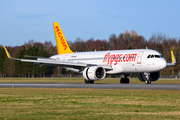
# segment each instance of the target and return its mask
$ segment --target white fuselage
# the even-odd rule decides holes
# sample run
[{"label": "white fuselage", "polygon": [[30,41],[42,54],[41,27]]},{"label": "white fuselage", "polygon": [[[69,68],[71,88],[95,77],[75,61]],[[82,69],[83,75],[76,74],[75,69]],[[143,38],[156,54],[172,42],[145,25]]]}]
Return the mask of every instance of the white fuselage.
[{"label": "white fuselage", "polygon": [[110,74],[127,73],[134,73],[149,72],[153,72],[160,71],[165,68],[167,63],[160,53],[154,50],[148,49],[137,49],[139,50],[134,49],[132,50],[121,50],[105,51],[101,51],[85,52],[81,52],[66,54],[59,55],[55,55],[51,57],[52,59],[68,61],[76,62],[80,62],[88,64],[93,64],[101,66],[103,65],[107,65],[112,66],[113,69],[109,71],[106,72]]}]

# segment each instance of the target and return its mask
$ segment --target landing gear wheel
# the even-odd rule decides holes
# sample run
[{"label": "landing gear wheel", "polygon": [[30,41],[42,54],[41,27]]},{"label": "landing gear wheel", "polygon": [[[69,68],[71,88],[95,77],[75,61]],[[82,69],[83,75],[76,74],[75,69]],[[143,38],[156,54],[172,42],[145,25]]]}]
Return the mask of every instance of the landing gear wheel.
[{"label": "landing gear wheel", "polygon": [[127,78],[125,78],[125,83],[128,84],[129,84],[129,79]]},{"label": "landing gear wheel", "polygon": [[90,84],[88,83],[93,84],[94,82],[94,80],[86,80],[85,78],[85,84]]},{"label": "landing gear wheel", "polygon": [[151,84],[151,80],[146,80],[145,83],[147,84]]},{"label": "landing gear wheel", "polygon": [[85,79],[85,84],[89,84],[90,82],[90,81]]},{"label": "landing gear wheel", "polygon": [[92,84],[94,83],[94,80],[89,80],[89,83]]},{"label": "landing gear wheel", "polygon": [[129,79],[127,78],[121,78],[120,81],[121,84],[129,84]]},{"label": "landing gear wheel", "polygon": [[125,79],[124,81],[124,78],[121,78],[120,80],[120,84],[124,83]]}]

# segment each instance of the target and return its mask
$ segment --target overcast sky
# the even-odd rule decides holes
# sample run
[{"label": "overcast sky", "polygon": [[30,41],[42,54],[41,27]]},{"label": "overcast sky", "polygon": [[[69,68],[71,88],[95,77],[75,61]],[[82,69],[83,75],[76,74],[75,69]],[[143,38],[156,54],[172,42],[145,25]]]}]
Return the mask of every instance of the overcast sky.
[{"label": "overcast sky", "polygon": [[162,33],[172,38],[180,38],[180,0],[28,0],[0,0],[0,44],[8,46],[18,46],[22,45],[26,42],[33,39],[35,41],[44,43],[46,40],[51,41],[55,46],[55,39],[53,29],[52,22],[58,22],[67,41],[74,41],[79,37],[84,40],[87,40],[91,38],[98,39],[108,39],[111,34],[116,34],[117,36],[127,30],[129,31],[134,30],[140,35],[144,36],[147,40],[151,37],[153,33]]}]

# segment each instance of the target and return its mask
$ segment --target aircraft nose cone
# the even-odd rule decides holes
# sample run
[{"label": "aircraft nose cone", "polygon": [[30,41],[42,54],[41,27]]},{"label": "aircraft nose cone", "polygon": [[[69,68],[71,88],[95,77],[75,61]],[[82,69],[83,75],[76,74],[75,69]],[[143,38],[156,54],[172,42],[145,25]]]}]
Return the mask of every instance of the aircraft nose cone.
[{"label": "aircraft nose cone", "polygon": [[158,65],[161,70],[165,68],[167,64],[166,60],[161,60],[158,64]]}]

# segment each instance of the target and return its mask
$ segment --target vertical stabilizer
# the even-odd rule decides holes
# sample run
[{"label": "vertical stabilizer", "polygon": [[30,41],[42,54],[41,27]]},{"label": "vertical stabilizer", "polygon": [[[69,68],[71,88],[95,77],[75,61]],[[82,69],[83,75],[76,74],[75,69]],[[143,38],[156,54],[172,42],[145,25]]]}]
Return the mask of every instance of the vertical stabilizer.
[{"label": "vertical stabilizer", "polygon": [[59,26],[57,22],[53,22],[53,25],[56,42],[58,55],[59,54],[73,53],[69,47],[69,46],[62,32],[60,27]]}]

